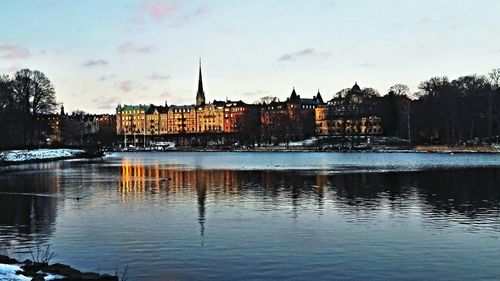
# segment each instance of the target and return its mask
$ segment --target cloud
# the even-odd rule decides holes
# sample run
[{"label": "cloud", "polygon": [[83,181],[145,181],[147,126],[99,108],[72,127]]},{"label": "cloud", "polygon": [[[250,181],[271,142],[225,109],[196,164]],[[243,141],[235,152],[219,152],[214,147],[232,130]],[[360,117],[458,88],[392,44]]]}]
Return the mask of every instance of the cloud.
[{"label": "cloud", "polygon": [[152,52],[152,48],[148,46],[138,46],[134,44],[131,42],[126,42],[118,46],[118,51],[121,53],[150,53]]},{"label": "cloud", "polygon": [[2,43],[4,44],[0,44],[0,58],[7,59],[22,59],[30,57],[31,55],[30,51],[26,48],[19,45],[15,45],[10,43]]},{"label": "cloud", "polygon": [[103,99],[104,98],[95,98],[92,100],[95,105],[96,105],[98,109],[111,109],[115,107],[116,105],[120,103],[120,98],[115,96],[116,97],[111,97]]},{"label": "cloud", "polygon": [[100,81],[106,81],[116,77],[118,75],[114,74],[109,74],[111,75],[103,75],[100,77],[99,78]]},{"label": "cloud", "polygon": [[307,57],[319,56],[322,57],[327,57],[331,54],[328,52],[319,52],[312,48],[307,48],[291,53],[289,53],[281,55],[277,60],[277,61],[282,62],[295,61],[300,58]]},{"label": "cloud", "polygon": [[143,1],[142,10],[145,13],[153,19],[159,21],[163,20],[168,17],[171,16],[180,10],[181,6],[177,3],[169,2],[159,2]]},{"label": "cloud", "polygon": [[105,60],[101,59],[88,59],[82,63],[82,66],[86,67],[97,66],[107,65],[109,63]]},{"label": "cloud", "polygon": [[129,27],[136,30],[140,30],[144,28],[148,21],[152,21],[156,24],[165,23],[171,27],[177,27],[182,26],[190,22],[195,18],[208,14],[211,10],[211,6],[204,4],[200,5],[195,8],[191,8],[179,1],[159,1],[143,0],[135,17],[129,20]]},{"label": "cloud", "polygon": [[161,75],[156,73],[154,74],[153,74],[147,77],[151,80],[161,81],[162,80],[168,80],[170,77],[170,75]]},{"label": "cloud", "polygon": [[131,80],[126,80],[118,82],[118,86],[121,91],[125,93],[131,92],[135,86],[133,81]]}]

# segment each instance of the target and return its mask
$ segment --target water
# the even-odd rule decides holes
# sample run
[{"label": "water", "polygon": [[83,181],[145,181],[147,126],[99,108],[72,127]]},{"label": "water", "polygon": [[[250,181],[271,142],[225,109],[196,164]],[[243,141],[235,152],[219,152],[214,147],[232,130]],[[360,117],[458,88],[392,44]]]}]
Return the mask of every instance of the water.
[{"label": "water", "polygon": [[0,251],[21,258],[29,258],[29,249],[50,245],[57,255],[53,262],[67,263],[85,271],[115,272],[117,267],[119,272],[128,264],[128,280],[341,280],[434,279],[461,280],[500,279],[500,155],[474,154],[312,153],[179,153],[167,152],[115,154],[102,160],[75,160],[13,166],[0,170]]}]

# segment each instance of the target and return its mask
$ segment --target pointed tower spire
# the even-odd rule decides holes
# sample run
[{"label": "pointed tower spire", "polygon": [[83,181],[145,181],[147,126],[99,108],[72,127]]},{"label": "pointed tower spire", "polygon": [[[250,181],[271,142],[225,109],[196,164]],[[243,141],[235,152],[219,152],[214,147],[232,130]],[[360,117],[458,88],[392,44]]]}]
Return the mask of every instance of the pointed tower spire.
[{"label": "pointed tower spire", "polygon": [[320,93],[320,92],[319,88],[316,96],[316,100],[317,104],[324,104],[324,102]]},{"label": "pointed tower spire", "polygon": [[196,105],[204,105],[205,103],[205,96],[203,88],[202,78],[201,65],[201,58],[200,56],[199,63],[199,75],[198,88],[196,98]]},{"label": "pointed tower spire", "polygon": [[290,96],[290,100],[291,100],[293,101],[298,99],[298,94],[297,96],[294,86],[292,92]]}]

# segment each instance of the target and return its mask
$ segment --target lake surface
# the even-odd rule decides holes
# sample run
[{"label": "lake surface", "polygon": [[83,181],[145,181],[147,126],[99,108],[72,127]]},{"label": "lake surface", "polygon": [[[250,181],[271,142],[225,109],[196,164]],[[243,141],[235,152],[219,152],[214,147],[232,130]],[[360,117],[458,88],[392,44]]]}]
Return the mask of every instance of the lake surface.
[{"label": "lake surface", "polygon": [[160,153],[117,153],[100,160],[69,160],[0,168],[0,251],[19,258],[28,258],[29,249],[50,245],[57,255],[53,262],[63,262],[85,271],[99,271],[113,274],[128,265],[128,280],[385,280],[389,279],[444,280],[459,280],[500,279],[500,155],[489,154],[359,153],[237,153],[209,152],[187,153],[164,152]]}]

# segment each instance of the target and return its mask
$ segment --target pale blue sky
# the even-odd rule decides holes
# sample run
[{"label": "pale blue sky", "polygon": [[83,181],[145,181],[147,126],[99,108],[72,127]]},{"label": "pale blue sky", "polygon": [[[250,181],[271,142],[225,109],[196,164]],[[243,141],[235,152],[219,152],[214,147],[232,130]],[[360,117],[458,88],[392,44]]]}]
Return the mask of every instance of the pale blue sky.
[{"label": "pale blue sky", "polygon": [[394,0],[268,1],[170,1],[166,0],[110,1],[95,0],[75,1],[50,0],[42,1],[0,0],[0,73],[12,73],[17,69],[26,67],[43,71],[55,84],[58,101],[63,102],[67,110],[82,109],[89,112],[113,112],[116,104],[148,103],[163,104],[165,99],[171,104],[192,104],[195,100],[198,57],[202,57],[206,96],[208,100],[230,98],[252,103],[261,96],[272,95],[285,100],[294,85],[301,96],[311,97],[319,88],[325,99],[330,99],[334,93],[357,82],[363,87],[374,87],[384,94],[390,86],[396,83],[406,83],[414,92],[419,82],[436,75],[446,75],[452,78],[473,73],[484,74],[500,66],[500,0],[457,1],[441,0],[398,1]]}]

